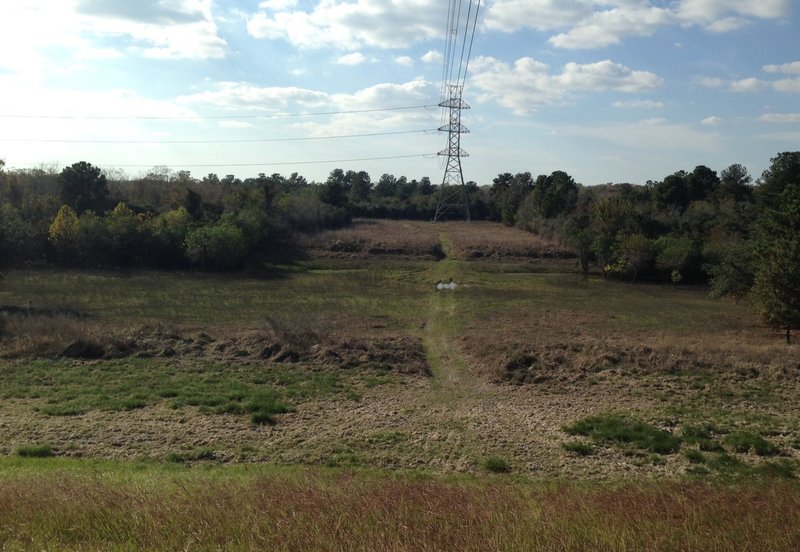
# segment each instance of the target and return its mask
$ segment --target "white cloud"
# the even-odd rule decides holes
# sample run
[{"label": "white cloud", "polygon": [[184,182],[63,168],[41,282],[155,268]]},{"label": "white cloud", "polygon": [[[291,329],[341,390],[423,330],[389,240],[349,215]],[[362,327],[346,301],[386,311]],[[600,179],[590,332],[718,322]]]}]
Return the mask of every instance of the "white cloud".
[{"label": "white cloud", "polygon": [[673,13],[666,9],[654,7],[640,8],[623,7],[594,13],[574,26],[568,32],[558,34],[550,38],[548,42],[555,47],[570,49],[595,48],[620,43],[623,38],[631,36],[650,36],[659,28],[674,23],[676,19]]},{"label": "white cloud", "polygon": [[794,62],[786,63],[778,65],[779,64],[772,64],[763,66],[762,70],[765,72],[770,73],[796,74],[800,74],[800,61],[796,61]]},{"label": "white cloud", "polygon": [[[174,0],[170,2],[115,2],[108,0],[29,0],[25,2],[12,2],[3,6],[3,31],[0,35],[0,51],[15,53],[2,56],[0,67],[16,73],[35,77],[64,66],[64,59],[86,60],[111,59],[129,54],[155,58],[186,59],[222,58],[228,53],[227,43],[217,33],[217,28],[211,10],[211,0]],[[60,62],[53,62],[53,51],[60,55]]]},{"label": "white cloud", "polygon": [[420,59],[425,63],[432,64],[437,64],[442,62],[444,58],[443,54],[440,52],[435,50],[431,50],[422,55]]},{"label": "white cloud", "polygon": [[602,47],[619,43],[627,37],[650,36],[661,28],[672,26],[699,26],[716,33],[731,32],[749,24],[753,18],[768,19],[781,19],[789,16],[792,0],[677,0],[673,2],[645,0],[496,0],[486,9],[485,25],[489,29],[512,33],[527,28],[556,33],[548,40],[554,47],[572,49]]},{"label": "white cloud", "polygon": [[779,19],[789,15],[791,7],[791,0],[682,0],[678,8],[679,15],[688,22],[694,22],[698,24],[710,23],[732,13],[747,17],[754,17],[766,19]]},{"label": "white cloud", "polygon": [[285,11],[289,9],[293,8],[297,6],[297,0],[262,0],[259,4],[259,8],[272,10],[275,11]]},{"label": "white cloud", "polygon": [[374,0],[357,0],[349,2],[338,0],[322,0],[310,11],[301,10],[283,11],[272,14],[261,12],[252,15],[247,22],[247,30],[253,37],[286,40],[295,46],[303,48],[316,48],[333,47],[346,50],[354,50],[367,46],[389,49],[406,47],[413,43],[441,36],[441,3],[435,0],[407,0],[390,2]]},{"label": "white cloud", "polygon": [[628,100],[626,101],[617,101],[613,103],[613,107],[623,109],[629,108],[642,109],[660,109],[665,106],[664,102],[652,100]]},{"label": "white cloud", "polygon": [[761,122],[775,123],[800,123],[800,113],[772,113],[770,114],[765,114],[758,118]]},{"label": "white cloud", "polygon": [[635,71],[623,65],[607,60],[589,64],[567,63],[560,74],[551,74],[549,66],[530,58],[522,58],[516,61],[513,66],[491,57],[480,57],[473,61],[470,81],[471,85],[480,91],[479,101],[494,100],[520,114],[535,112],[538,106],[562,102],[577,92],[596,92],[610,90],[632,93],[646,91],[660,86],[664,83],[657,75],[644,71]]},{"label": "white cloud", "polygon": [[343,65],[350,65],[350,66],[363,64],[368,59],[360,52],[353,52],[348,54],[343,55],[337,58],[336,63]]},{"label": "white cloud", "polygon": [[211,106],[233,111],[250,110],[261,112],[277,112],[291,106],[300,109],[320,108],[330,106],[330,96],[324,92],[295,87],[260,87],[248,83],[236,82],[221,82],[213,85],[211,90],[178,97],[177,102],[182,105],[192,105]]},{"label": "white cloud", "polygon": [[800,92],[800,78],[793,78],[789,79],[784,79],[774,82],[773,85],[776,90],[783,92]]},{"label": "white cloud", "polygon": [[394,58],[394,62],[399,65],[411,67],[413,65],[414,61],[412,57],[406,56],[399,56]]},{"label": "white cloud", "polygon": [[715,33],[728,33],[748,26],[751,22],[745,18],[732,16],[733,17],[727,17],[713,21],[705,27],[708,30]]},{"label": "white cloud", "polygon": [[766,83],[756,78],[752,78],[752,77],[733,81],[729,84],[730,90],[736,92],[753,92],[762,90],[766,87]]},{"label": "white cloud", "polygon": [[533,28],[546,31],[564,28],[593,15],[591,2],[579,0],[495,0],[488,8],[485,23],[489,29],[512,32],[527,28]]},{"label": "white cloud", "polygon": [[710,116],[703,119],[700,123],[706,126],[720,126],[725,122],[723,118],[716,116]]}]

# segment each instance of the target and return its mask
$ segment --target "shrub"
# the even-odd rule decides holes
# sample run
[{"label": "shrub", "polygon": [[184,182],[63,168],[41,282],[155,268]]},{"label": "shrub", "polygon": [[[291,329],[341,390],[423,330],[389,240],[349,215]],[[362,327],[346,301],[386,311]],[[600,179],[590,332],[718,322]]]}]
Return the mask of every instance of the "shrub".
[{"label": "shrub", "polygon": [[728,435],[725,439],[725,443],[731,447],[736,452],[743,453],[747,453],[751,451],[755,452],[758,456],[774,456],[780,453],[780,449],[776,446],[758,435],[747,432],[739,432]]},{"label": "shrub", "polygon": [[562,443],[562,448],[566,451],[582,457],[591,455],[594,451],[590,444],[577,441]]},{"label": "shrub", "polygon": [[629,444],[641,449],[660,454],[670,454],[676,452],[680,446],[680,439],[668,432],[657,428],[640,421],[628,419],[618,415],[599,415],[585,418],[565,427],[564,431],[571,435],[580,435],[587,436],[598,442],[606,442],[614,444]]},{"label": "shrub", "polygon": [[54,453],[50,445],[44,444],[38,445],[24,446],[16,449],[17,456],[31,458],[42,458],[54,456]]},{"label": "shrub", "polygon": [[692,449],[685,451],[684,455],[690,463],[695,464],[705,463],[706,459],[704,454],[702,452]]},{"label": "shrub", "polygon": [[494,456],[491,456],[484,459],[482,463],[482,467],[487,471],[493,473],[506,473],[510,472],[510,465],[502,458]]}]

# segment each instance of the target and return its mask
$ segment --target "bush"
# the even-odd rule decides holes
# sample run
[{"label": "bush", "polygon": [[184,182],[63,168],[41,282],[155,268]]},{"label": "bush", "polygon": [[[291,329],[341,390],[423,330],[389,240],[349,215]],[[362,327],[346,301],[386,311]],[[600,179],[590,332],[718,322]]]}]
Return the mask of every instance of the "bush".
[{"label": "bush", "polygon": [[566,451],[582,457],[592,455],[594,451],[591,445],[582,442],[576,441],[571,442],[562,443],[562,448]]},{"label": "bush", "polygon": [[736,452],[743,453],[747,453],[751,451],[755,452],[758,456],[774,456],[780,454],[780,449],[760,436],[749,432],[739,432],[727,436],[724,443],[728,445]]},{"label": "bush", "polygon": [[493,473],[506,473],[510,472],[510,467],[508,463],[503,459],[495,456],[491,456],[484,459],[482,463],[482,467],[487,471]]},{"label": "bush", "polygon": [[54,456],[54,453],[50,445],[44,444],[38,445],[24,446],[16,449],[17,456],[29,458],[42,458]]},{"label": "bush", "polygon": [[587,436],[598,442],[605,442],[615,444],[629,444],[641,449],[660,454],[670,454],[676,452],[680,447],[680,439],[668,432],[664,431],[640,421],[632,420],[616,415],[599,415],[585,418],[565,427],[564,431],[571,435],[580,435]]}]

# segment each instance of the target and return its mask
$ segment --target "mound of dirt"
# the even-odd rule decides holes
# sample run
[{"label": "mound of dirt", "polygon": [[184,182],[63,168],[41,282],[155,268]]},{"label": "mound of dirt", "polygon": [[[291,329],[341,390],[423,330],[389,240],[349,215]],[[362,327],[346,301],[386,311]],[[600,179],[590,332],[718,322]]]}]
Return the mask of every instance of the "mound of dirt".
[{"label": "mound of dirt", "polygon": [[99,356],[62,355],[75,358],[168,357],[189,357],[225,361],[264,361],[280,363],[307,363],[327,367],[388,371],[404,374],[430,375],[422,342],[419,338],[406,335],[383,335],[364,337],[347,337],[321,336],[313,332],[281,334],[272,330],[252,331],[233,336],[214,337],[204,332],[182,333],[159,326],[142,328],[127,337],[111,339],[105,346],[98,345]]}]

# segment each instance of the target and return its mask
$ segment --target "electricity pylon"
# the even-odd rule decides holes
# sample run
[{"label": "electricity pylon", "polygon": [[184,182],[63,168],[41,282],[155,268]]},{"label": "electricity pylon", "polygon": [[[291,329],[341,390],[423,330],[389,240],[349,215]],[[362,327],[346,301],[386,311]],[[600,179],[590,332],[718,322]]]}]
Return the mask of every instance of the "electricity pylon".
[{"label": "electricity pylon", "polygon": [[467,193],[463,178],[461,163],[461,157],[467,157],[468,153],[461,148],[461,135],[470,131],[461,124],[461,111],[471,107],[462,99],[463,85],[451,84],[447,86],[448,98],[438,105],[448,110],[448,123],[437,130],[448,133],[448,144],[447,149],[440,151],[438,155],[447,156],[444,176],[439,192],[438,200],[433,222],[437,221],[449,212],[461,212],[466,220],[470,222],[470,217]]}]

